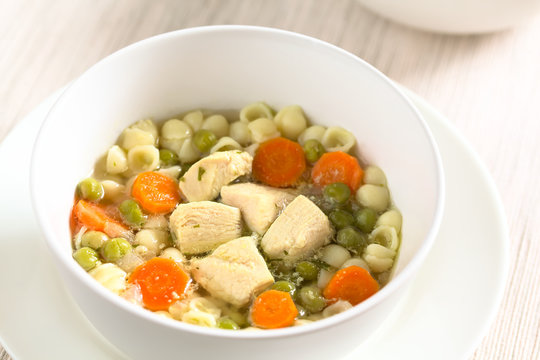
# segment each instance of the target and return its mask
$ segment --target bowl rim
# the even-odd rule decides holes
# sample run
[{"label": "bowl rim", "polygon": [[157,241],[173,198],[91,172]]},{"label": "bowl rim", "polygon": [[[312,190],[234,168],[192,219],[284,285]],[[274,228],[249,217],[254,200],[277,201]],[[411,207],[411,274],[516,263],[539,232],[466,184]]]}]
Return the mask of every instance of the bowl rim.
[{"label": "bowl rim", "polygon": [[[357,56],[339,47],[322,40],[294,32],[275,28],[246,25],[209,25],[182,29],[153,36],[134,43],[118,50],[102,59],[92,66],[65,88],[51,108],[39,130],[32,152],[30,171],[30,190],[34,212],[48,248],[57,261],[56,266],[61,265],[76,277],[78,281],[103,299],[137,317],[168,328],[205,336],[235,339],[271,339],[306,334],[333,327],[343,322],[349,321],[361,314],[366,312],[395,292],[414,275],[427,256],[433,244],[441,223],[445,199],[444,173],[440,154],[433,136],[421,114],[399,87],[376,68]],[[301,326],[296,326],[266,331],[239,331],[231,332],[226,330],[202,327],[163,317],[127,301],[100,285],[69,257],[64,255],[51,227],[41,214],[46,214],[46,204],[39,201],[38,169],[39,149],[44,141],[42,135],[49,125],[58,107],[71,87],[91,75],[94,70],[105,66],[117,57],[124,56],[137,49],[158,41],[164,41],[174,38],[216,32],[244,32],[274,36],[288,42],[293,41],[308,44],[353,60],[373,73],[403,100],[413,113],[420,124],[431,147],[436,169],[436,191],[437,195],[434,217],[427,235],[410,261],[394,278],[379,291],[368,299],[345,312]]]}]

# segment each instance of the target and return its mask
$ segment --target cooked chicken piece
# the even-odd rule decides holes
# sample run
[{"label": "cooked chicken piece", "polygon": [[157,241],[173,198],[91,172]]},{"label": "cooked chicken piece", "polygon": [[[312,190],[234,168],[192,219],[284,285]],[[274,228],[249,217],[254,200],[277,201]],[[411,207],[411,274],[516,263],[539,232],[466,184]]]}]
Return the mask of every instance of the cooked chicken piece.
[{"label": "cooked chicken piece", "polygon": [[239,307],[246,305],[257,294],[274,282],[273,278],[263,258],[259,253],[252,237],[242,237],[221,245],[210,255],[204,258],[192,260],[191,271],[195,280],[213,296]]},{"label": "cooked chicken piece", "polygon": [[212,200],[216,198],[220,192],[221,188],[240,176],[250,173],[252,168],[252,156],[245,152],[237,150],[216,152],[200,160],[191,166],[180,181],[180,189],[189,202],[195,201]]},{"label": "cooked chicken piece", "polygon": [[221,197],[223,203],[240,209],[244,220],[250,229],[262,235],[268,228],[278,215],[296,196],[291,191],[250,183],[240,183],[226,186],[221,189]]},{"label": "cooked chicken piece", "polygon": [[270,227],[262,239],[261,244],[262,248],[267,255],[274,259],[282,259],[291,263],[310,256],[316,252],[319,248],[328,242],[332,234],[332,229],[329,221],[327,217],[314,203],[301,194],[292,201]]},{"label": "cooked chicken piece", "polygon": [[185,254],[200,254],[214,249],[227,241],[235,239],[241,236],[242,226],[240,209],[215,202],[207,201],[196,202],[183,204],[179,204],[170,217],[170,227],[176,238],[176,246]]}]

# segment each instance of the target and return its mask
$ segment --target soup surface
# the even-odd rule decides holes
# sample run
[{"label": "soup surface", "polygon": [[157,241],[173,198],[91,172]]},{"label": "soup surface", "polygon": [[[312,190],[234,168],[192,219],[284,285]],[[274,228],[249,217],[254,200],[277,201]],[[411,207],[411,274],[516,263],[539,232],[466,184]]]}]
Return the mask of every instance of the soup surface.
[{"label": "soup surface", "polygon": [[277,113],[264,102],[249,104],[227,120],[224,115],[197,110],[158,124],[149,119],[139,121],[124,130],[117,141],[96,164],[92,176],[81,181],[77,186],[71,221],[74,259],[94,278],[109,290],[129,301],[162,316],[197,325],[227,329],[271,329],[306,324],[347,310],[373,295],[388,281],[399,249],[402,217],[392,203],[383,171],[375,166],[363,164],[355,154],[356,141],[352,133],[342,128],[310,125],[301,107],[294,105],[280,109]]}]

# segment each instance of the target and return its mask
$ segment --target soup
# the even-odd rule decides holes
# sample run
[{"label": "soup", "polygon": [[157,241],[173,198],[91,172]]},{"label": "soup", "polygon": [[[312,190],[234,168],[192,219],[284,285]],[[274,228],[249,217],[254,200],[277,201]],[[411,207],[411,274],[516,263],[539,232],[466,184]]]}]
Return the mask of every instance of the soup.
[{"label": "soup", "polygon": [[223,329],[271,329],[300,325],[328,317],[353,307],[371,296],[388,282],[400,246],[401,214],[392,203],[384,172],[376,166],[364,164],[354,152],[356,141],[352,133],[340,127],[310,126],[302,108],[295,105],[285,107],[276,112],[264,102],[247,105],[229,120],[224,115],[197,110],[163,122],[159,126],[150,119],[140,120],[124,130],[117,141],[96,164],[92,176],[81,181],[77,186],[71,221],[73,237],[73,257],[91,276],[112,292],[159,315],[192,324]]}]

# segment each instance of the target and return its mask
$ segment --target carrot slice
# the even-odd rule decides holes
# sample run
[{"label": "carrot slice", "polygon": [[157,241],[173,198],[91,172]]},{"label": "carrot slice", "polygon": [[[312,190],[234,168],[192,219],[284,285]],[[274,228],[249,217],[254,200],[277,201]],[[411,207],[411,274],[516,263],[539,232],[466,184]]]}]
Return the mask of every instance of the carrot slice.
[{"label": "carrot slice", "polygon": [[295,319],[298,314],[298,311],[291,297],[290,293],[276,290],[267,290],[261,294],[254,300],[251,312],[251,317],[254,324],[259,327],[269,329],[280,328],[289,326],[293,324]]},{"label": "carrot slice", "polygon": [[324,155],[317,161],[312,170],[312,179],[315,185],[321,187],[334,183],[339,182],[347,184],[353,193],[358,189],[363,178],[364,173],[356,158],[346,153],[339,151],[322,154]]},{"label": "carrot slice", "polygon": [[100,206],[85,200],[79,200],[73,208],[73,218],[81,224],[85,226],[90,230],[100,231],[105,233],[111,237],[120,237],[126,234],[129,230],[113,218],[106,214],[105,210]]},{"label": "carrot slice", "polygon": [[180,201],[180,197],[179,188],[176,182],[171,178],[163,174],[155,172],[143,172],[137,176],[132,186],[132,195],[146,211],[155,214],[168,213],[172,211]]},{"label": "carrot slice", "polygon": [[175,302],[184,296],[190,283],[190,278],[180,267],[177,263],[170,259],[155,257],[135,269],[129,279],[129,283],[135,284],[139,286],[141,291],[143,302],[146,308],[155,311],[162,310],[166,310]]},{"label": "carrot slice", "polygon": [[304,153],[302,147],[297,143],[282,137],[278,137],[267,141],[260,145],[254,157],[253,164],[253,176],[258,180],[273,187],[287,187],[295,184],[305,170],[306,166]]},{"label": "carrot slice", "polygon": [[338,300],[345,300],[354,305],[356,305],[365,300],[374,294],[379,290],[379,285],[375,279],[370,275],[368,271],[358,266],[353,265],[336,272],[323,291],[323,296],[331,302],[334,302]]}]

